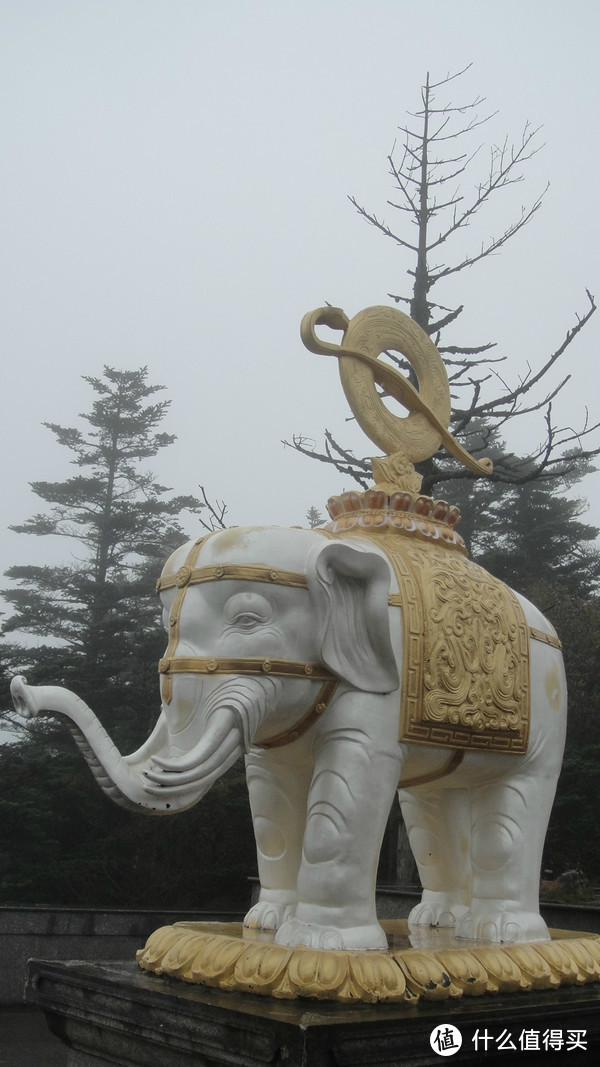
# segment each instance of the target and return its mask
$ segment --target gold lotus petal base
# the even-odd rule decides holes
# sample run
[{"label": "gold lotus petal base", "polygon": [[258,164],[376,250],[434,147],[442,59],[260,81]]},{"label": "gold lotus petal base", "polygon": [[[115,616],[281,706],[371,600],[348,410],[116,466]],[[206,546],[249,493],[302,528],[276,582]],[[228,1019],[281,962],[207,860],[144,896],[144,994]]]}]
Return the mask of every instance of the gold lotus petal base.
[{"label": "gold lotus petal base", "polygon": [[418,928],[419,947],[410,945],[406,920],[385,920],[381,923],[388,937],[388,952],[321,951],[301,946],[292,948],[275,945],[270,934],[244,938],[242,924],[182,922],[156,930],[137,954],[138,966],[156,974],[230,991],[245,992],[285,999],[303,997],[344,1002],[415,1002],[421,999],[432,1000],[549,989],[600,981],[600,935],[560,930],[551,931],[552,941],[510,945],[455,940],[451,931],[434,928]]}]

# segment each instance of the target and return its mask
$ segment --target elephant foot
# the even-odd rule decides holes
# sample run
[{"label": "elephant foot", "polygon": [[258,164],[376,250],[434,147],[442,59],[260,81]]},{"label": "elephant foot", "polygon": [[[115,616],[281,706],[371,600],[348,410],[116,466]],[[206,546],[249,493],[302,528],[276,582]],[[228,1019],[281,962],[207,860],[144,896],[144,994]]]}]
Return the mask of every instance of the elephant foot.
[{"label": "elephant foot", "polygon": [[292,894],[292,899],[285,901],[260,900],[249,910],[244,919],[244,928],[252,930],[277,931],[283,923],[292,918],[296,904],[296,895]]},{"label": "elephant foot", "polygon": [[455,932],[456,937],[462,939],[483,940],[508,943],[551,940],[548,929],[544,921],[538,913],[512,908],[506,902],[481,900],[473,903],[458,923]]},{"label": "elephant foot", "polygon": [[412,909],[408,917],[408,925],[454,928],[467,911],[467,905],[461,903],[449,894],[439,893],[429,893],[425,891],[421,902]]},{"label": "elephant foot", "polygon": [[387,950],[388,946],[386,935],[378,923],[358,927],[338,928],[312,923],[304,922],[296,918],[290,918],[279,929],[275,939],[276,944],[292,947],[299,945],[317,949],[358,951]]}]

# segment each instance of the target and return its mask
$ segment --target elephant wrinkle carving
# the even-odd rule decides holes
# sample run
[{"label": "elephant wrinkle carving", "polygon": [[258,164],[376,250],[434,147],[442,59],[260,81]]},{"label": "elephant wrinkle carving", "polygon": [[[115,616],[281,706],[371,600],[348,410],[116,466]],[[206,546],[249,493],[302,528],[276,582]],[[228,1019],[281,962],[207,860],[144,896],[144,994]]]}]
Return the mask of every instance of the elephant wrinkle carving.
[{"label": "elephant wrinkle carving", "polygon": [[89,708],[73,694],[57,687],[31,687],[22,679],[12,680],[13,697],[20,713],[32,716],[43,710],[66,717],[101,787],[120,804],[153,815],[167,814],[192,807],[240,756],[244,756],[257,844],[261,896],[245,919],[248,932],[270,933],[276,945],[363,952],[387,950],[387,939],[375,909],[375,872],[388,813],[397,788],[423,887],[422,899],[408,918],[411,925],[452,927],[457,938],[543,942],[550,936],[539,914],[538,889],[542,849],[564,745],[567,687],[555,632],[536,609],[466,559],[444,509],[404,510],[387,497],[379,515],[367,491],[345,523],[343,505],[325,531],[260,527],[220,531],[181,547],[168,560],[158,585],[169,642],[160,667],[162,709],[155,729],[142,747],[127,757],[119,753]]}]

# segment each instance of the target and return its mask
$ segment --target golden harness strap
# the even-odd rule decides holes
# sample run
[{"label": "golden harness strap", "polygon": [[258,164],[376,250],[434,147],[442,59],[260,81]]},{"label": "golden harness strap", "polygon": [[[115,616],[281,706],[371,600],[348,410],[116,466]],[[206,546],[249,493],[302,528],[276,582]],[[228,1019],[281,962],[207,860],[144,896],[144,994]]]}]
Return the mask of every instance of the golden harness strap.
[{"label": "golden harness strap", "polygon": [[172,676],[179,673],[216,674],[236,674],[304,678],[323,682],[312,704],[292,728],[271,737],[256,746],[266,749],[283,746],[296,740],[306,732],[326,709],[339,683],[339,679],[320,663],[304,663],[268,658],[227,658],[174,656],[179,640],[179,628],[181,612],[186,593],[190,585],[232,579],[275,584],[307,589],[307,579],[305,574],[259,565],[220,564],[213,566],[195,567],[200,548],[212,534],[195,541],[184,563],[175,574],[162,577],[157,582],[157,592],[175,588],[176,592],[169,616],[169,641],[165,655],[159,662],[158,668],[162,685],[162,698],[167,705],[172,700]]}]

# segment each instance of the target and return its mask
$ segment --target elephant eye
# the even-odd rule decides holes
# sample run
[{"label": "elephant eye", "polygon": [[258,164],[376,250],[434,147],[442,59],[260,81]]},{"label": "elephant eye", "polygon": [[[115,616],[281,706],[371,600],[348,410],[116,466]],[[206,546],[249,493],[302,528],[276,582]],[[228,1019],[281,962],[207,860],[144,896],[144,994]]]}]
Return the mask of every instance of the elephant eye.
[{"label": "elephant eye", "polygon": [[266,620],[258,615],[248,612],[238,614],[233,620],[233,625],[241,629],[250,630],[256,626],[264,623]]},{"label": "elephant eye", "polygon": [[256,593],[238,593],[231,597],[224,606],[224,615],[230,627],[244,631],[250,631],[270,621],[274,613],[272,604],[264,597]]}]

